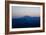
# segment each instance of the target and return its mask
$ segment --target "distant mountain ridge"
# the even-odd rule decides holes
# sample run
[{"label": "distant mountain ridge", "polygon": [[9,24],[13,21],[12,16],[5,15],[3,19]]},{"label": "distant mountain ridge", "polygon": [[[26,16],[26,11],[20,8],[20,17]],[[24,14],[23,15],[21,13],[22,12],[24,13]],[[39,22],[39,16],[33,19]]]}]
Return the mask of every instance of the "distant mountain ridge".
[{"label": "distant mountain ridge", "polygon": [[40,17],[36,17],[24,16],[25,17],[17,18],[12,18],[12,24],[13,28],[20,28],[31,27],[39,27],[40,25]]},{"label": "distant mountain ridge", "polygon": [[34,17],[40,17],[38,16],[15,16],[13,17],[12,15],[12,18],[25,18],[23,17],[27,18]]}]

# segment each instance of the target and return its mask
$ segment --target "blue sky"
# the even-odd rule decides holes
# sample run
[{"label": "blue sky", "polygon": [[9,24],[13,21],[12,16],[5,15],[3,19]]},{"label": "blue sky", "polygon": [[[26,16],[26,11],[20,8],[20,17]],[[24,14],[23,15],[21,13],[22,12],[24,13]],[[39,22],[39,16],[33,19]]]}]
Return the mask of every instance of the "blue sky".
[{"label": "blue sky", "polygon": [[12,16],[40,16],[40,7],[29,7],[17,6],[12,6]]}]

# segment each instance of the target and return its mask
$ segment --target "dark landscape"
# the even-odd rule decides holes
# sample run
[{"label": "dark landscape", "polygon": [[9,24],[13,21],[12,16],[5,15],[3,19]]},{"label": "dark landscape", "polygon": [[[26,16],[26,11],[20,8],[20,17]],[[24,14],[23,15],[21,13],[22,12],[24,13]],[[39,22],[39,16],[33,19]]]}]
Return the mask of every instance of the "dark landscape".
[{"label": "dark landscape", "polygon": [[24,16],[25,17],[17,18],[12,18],[12,28],[24,28],[35,27],[40,27],[40,17],[36,17]]}]

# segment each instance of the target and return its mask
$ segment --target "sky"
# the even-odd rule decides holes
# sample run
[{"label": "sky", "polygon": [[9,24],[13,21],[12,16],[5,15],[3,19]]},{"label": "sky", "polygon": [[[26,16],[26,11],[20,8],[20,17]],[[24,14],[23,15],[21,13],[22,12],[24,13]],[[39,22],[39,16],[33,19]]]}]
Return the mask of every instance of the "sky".
[{"label": "sky", "polygon": [[40,16],[40,7],[30,7],[18,6],[12,6],[12,16],[15,16],[13,17],[18,16]]}]

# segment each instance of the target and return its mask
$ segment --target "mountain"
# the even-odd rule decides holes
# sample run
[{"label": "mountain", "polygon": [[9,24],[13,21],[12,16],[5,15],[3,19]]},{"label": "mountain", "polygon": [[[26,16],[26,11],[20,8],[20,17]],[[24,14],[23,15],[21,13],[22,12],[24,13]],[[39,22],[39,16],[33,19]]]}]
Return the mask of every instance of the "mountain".
[{"label": "mountain", "polygon": [[17,18],[12,18],[12,28],[21,28],[32,27],[40,27],[40,17],[36,17],[24,16],[25,17]]}]

